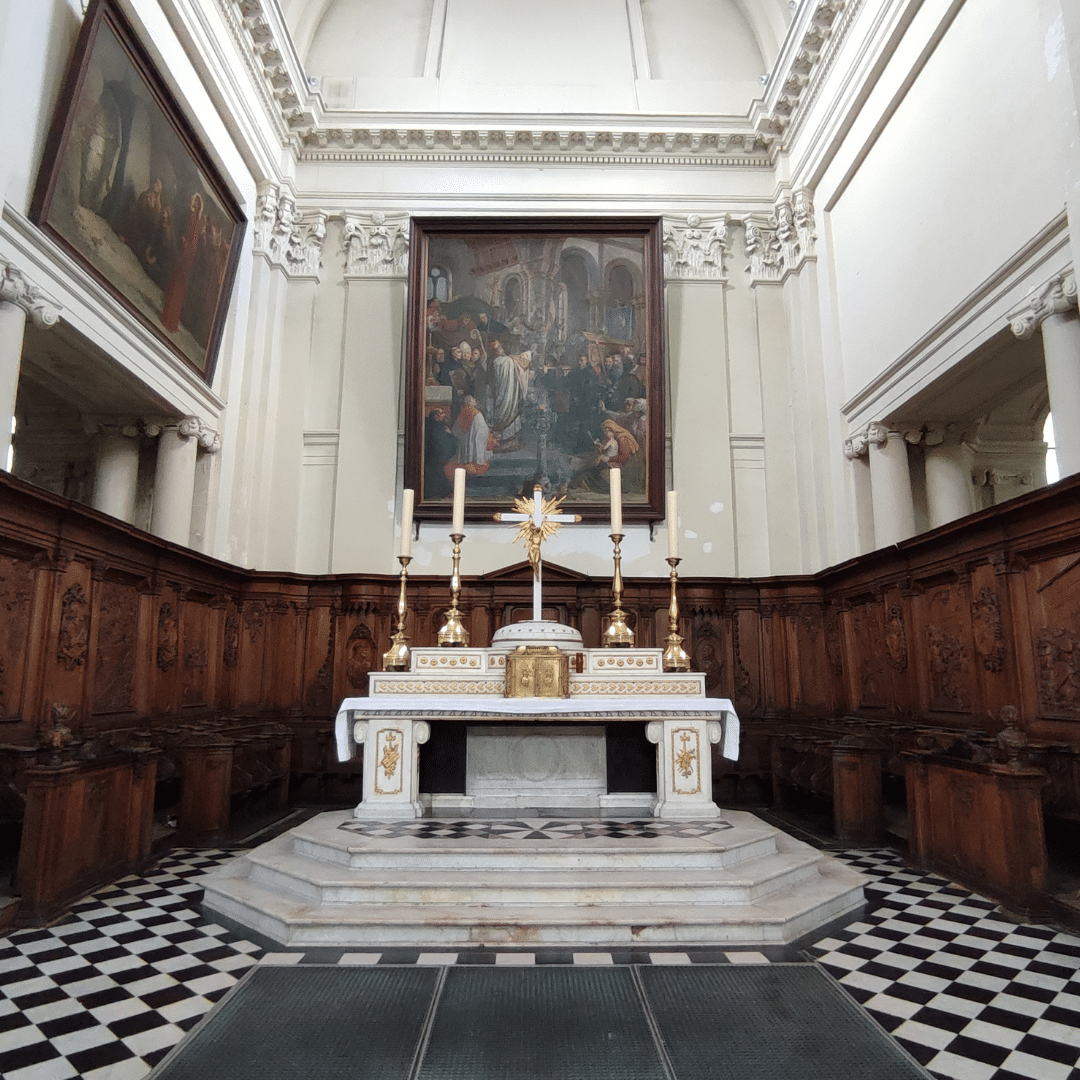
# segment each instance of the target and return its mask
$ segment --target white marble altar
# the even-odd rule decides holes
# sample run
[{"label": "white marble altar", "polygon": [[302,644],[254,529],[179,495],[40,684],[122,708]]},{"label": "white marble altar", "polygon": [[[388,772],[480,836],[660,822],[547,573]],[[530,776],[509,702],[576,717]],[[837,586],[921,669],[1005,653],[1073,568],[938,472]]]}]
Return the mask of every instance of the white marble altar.
[{"label": "white marble altar", "polygon": [[[364,797],[354,813],[357,818],[388,820],[423,816],[424,809],[417,778],[418,746],[427,739],[430,720],[455,720],[468,723],[553,723],[596,728],[610,722],[646,723],[648,738],[657,745],[657,793],[651,809],[657,818],[712,819],[720,813],[712,799],[711,745],[721,742],[724,757],[738,759],[739,721],[729,699],[706,698],[702,673],[664,673],[660,649],[582,649],[575,645],[559,646],[572,657],[569,698],[504,698],[505,657],[514,643],[491,648],[413,649],[408,672],[383,672],[370,676],[370,697],[347,698],[340,705],[335,724],[338,759],[348,761],[361,743],[370,748],[364,754]],[[556,806],[563,790],[569,805],[580,806],[581,793],[552,775],[550,782],[532,782],[523,774],[515,779],[526,787],[512,796],[508,777],[502,777],[507,809],[516,806],[519,795],[535,806],[536,787],[547,787],[545,803]],[[597,790],[595,806],[602,808],[607,797]]]},{"label": "white marble altar", "polygon": [[563,725],[532,726],[469,726],[467,730],[466,783],[465,793],[475,808],[532,806],[545,802],[557,805],[598,805],[599,797],[607,792],[605,729],[601,725]]}]

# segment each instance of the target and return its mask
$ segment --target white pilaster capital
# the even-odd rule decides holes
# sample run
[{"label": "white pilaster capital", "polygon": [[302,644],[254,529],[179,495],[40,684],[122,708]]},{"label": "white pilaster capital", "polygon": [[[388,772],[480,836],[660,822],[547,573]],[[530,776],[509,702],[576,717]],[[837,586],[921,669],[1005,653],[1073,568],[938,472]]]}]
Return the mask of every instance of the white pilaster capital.
[{"label": "white pilaster capital", "polygon": [[1021,340],[1031,338],[1046,319],[1051,315],[1064,313],[1078,305],[1078,288],[1074,271],[1069,269],[1051,280],[1030,294],[1022,306],[1014,310],[1009,316],[1012,332]]},{"label": "white pilaster capital", "polygon": [[882,445],[888,442],[890,431],[887,426],[877,422],[871,422],[849,437],[844,442],[844,453],[847,458],[854,459],[866,456],[871,445]]},{"label": "white pilaster capital", "polygon": [[21,308],[39,329],[48,329],[54,327],[59,320],[62,307],[48,296],[17,267],[8,261],[0,259],[0,302],[6,302]]},{"label": "white pilaster capital", "polygon": [[368,212],[345,211],[342,238],[346,277],[403,277],[407,275],[409,248],[409,215],[402,213],[387,214],[381,211]]},{"label": "white pilaster capital", "polygon": [[665,215],[663,225],[664,271],[666,280],[726,281],[726,270],[724,259],[727,250],[729,219],[728,214],[700,215],[695,213],[684,216]]},{"label": "white pilaster capital", "polygon": [[778,224],[775,218],[756,215],[751,215],[744,220],[745,251],[750,265],[746,268],[750,276],[751,284],[780,281],[785,268],[783,246],[777,234]]},{"label": "white pilaster capital", "polygon": [[281,267],[290,277],[318,278],[322,263],[322,255],[329,215],[327,211],[319,209],[302,213],[297,210],[295,198],[291,191],[269,179],[259,185],[253,234],[253,250],[267,259],[272,265]]}]

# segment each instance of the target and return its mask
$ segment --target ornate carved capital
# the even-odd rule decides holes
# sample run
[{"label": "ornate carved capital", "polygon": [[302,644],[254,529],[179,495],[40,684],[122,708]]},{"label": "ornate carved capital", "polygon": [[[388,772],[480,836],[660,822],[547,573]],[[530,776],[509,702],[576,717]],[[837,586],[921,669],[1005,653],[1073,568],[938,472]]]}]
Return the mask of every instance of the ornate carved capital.
[{"label": "ornate carved capital", "polygon": [[1071,269],[1060,275],[1029,295],[1023,306],[1015,310],[1010,316],[1010,323],[1013,333],[1020,339],[1030,338],[1039,329],[1046,318],[1054,314],[1061,314],[1077,306],[1078,289],[1075,274]]},{"label": "ornate carved capital", "polygon": [[877,422],[871,422],[844,441],[844,455],[850,459],[862,457],[867,454],[870,445],[882,445],[888,441],[889,433],[888,427]]},{"label": "ornate carved capital", "polygon": [[194,416],[180,418],[174,428],[182,438],[194,438],[204,450],[210,453],[217,453],[221,447],[221,434],[209,427],[201,418]]},{"label": "ornate carved capital", "polygon": [[344,216],[343,247],[345,258],[345,272],[347,277],[403,277],[407,274],[409,247],[408,227],[409,219],[407,214],[386,214],[380,211],[371,212],[347,211]]},{"label": "ornate carved capital", "polygon": [[726,281],[725,255],[727,248],[729,218],[727,214],[706,216],[692,214],[685,216],[665,216],[663,236],[665,279],[671,280]]},{"label": "ornate carved capital", "polygon": [[22,308],[40,330],[54,327],[59,321],[61,306],[48,297],[13,264],[0,258],[0,302],[6,302]]},{"label": "ornate carved capital", "polygon": [[779,281],[784,271],[783,245],[777,235],[778,224],[775,218],[769,217],[752,216],[747,218],[744,224],[746,254],[749,260],[747,271],[750,275],[751,283]]},{"label": "ornate carved capital", "polygon": [[274,265],[282,267],[290,276],[317,278],[322,265],[322,254],[329,214],[321,209],[302,214],[297,211],[295,200],[291,192],[271,181],[265,181],[260,187],[257,201],[254,228],[254,252],[264,256]]}]

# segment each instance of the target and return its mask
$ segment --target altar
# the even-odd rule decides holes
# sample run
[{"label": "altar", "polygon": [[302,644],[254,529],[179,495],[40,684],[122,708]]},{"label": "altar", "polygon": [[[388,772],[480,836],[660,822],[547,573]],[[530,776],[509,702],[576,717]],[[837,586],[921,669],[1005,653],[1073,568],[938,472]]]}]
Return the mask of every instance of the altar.
[{"label": "altar", "polygon": [[519,624],[488,648],[412,649],[409,671],[372,674],[368,697],[345,698],[337,712],[335,730],[338,759],[347,762],[364,746],[363,799],[354,811],[355,817],[382,820],[421,817],[425,809],[418,783],[419,747],[427,741],[433,719],[470,724],[469,757],[475,766],[478,754],[504,758],[506,767],[495,790],[466,792],[457,808],[464,814],[474,807],[534,805],[539,785],[548,785],[547,803],[580,809],[616,811],[621,799],[604,791],[582,791],[590,749],[582,743],[561,756],[578,762],[577,775],[550,776],[553,754],[534,739],[531,745],[483,747],[477,724],[512,725],[516,735],[523,725],[533,725],[539,738],[572,742],[575,729],[596,739],[604,724],[640,723],[657,749],[657,791],[647,812],[658,818],[704,819],[719,815],[712,798],[712,745],[720,744],[723,757],[737,759],[740,722],[729,700],[705,697],[704,674],[663,671],[662,649],[583,649],[576,635],[557,646],[571,664],[566,697],[506,696],[506,666],[535,624]]}]

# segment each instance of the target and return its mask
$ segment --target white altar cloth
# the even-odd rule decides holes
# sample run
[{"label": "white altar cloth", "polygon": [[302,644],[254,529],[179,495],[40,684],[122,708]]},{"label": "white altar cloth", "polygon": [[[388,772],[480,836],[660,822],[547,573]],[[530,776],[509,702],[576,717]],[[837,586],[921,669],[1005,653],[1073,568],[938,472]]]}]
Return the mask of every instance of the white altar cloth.
[{"label": "white altar cloth", "polygon": [[335,733],[338,761],[348,761],[355,755],[356,743],[351,720],[402,718],[428,721],[442,719],[486,721],[501,720],[520,722],[567,721],[577,719],[591,723],[610,721],[647,723],[656,720],[709,720],[721,722],[723,727],[722,755],[729,760],[738,760],[739,720],[730,700],[721,698],[626,697],[518,698],[486,697],[475,695],[451,695],[436,697],[420,697],[413,695],[380,695],[376,697],[351,697],[342,701],[335,719]]}]

